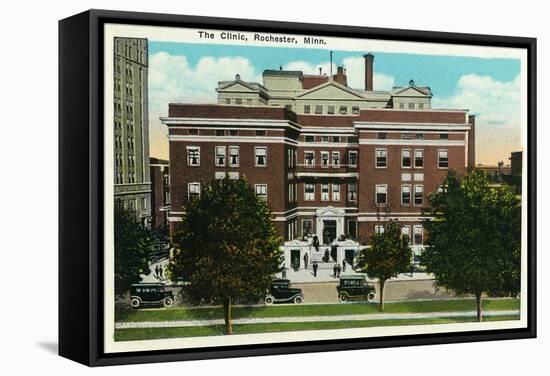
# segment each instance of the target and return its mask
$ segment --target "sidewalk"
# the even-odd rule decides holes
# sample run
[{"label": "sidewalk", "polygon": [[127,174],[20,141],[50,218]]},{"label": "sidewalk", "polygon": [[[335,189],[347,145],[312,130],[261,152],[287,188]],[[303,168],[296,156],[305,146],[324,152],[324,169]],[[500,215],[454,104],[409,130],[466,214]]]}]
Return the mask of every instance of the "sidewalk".
[{"label": "sidewalk", "polygon": [[[332,282],[337,283],[340,279],[333,277],[333,269],[319,269],[317,273],[317,277],[313,277],[313,272],[310,267],[309,269],[299,269],[297,272],[290,268],[286,272],[286,278],[290,280],[293,283],[320,283]],[[433,276],[430,274],[422,272],[414,272],[412,276],[409,273],[399,274],[397,278],[393,278],[389,281],[403,281],[426,280],[434,280]],[[366,275],[363,273],[358,273],[348,267],[345,272],[341,271],[341,276],[350,275]],[[369,282],[377,282],[377,278],[369,278]],[[278,273],[277,277],[282,279],[282,273]]]},{"label": "sidewalk", "polygon": [[[326,316],[281,317],[265,318],[253,318],[233,319],[232,323],[236,325],[241,324],[260,324],[283,323],[329,322],[383,320],[396,320],[442,318],[476,317],[477,311],[458,311],[456,312],[436,312],[420,313],[386,314],[382,313],[376,314],[368,314],[348,315]],[[211,320],[194,320],[160,321],[128,322],[119,322],[115,323],[115,329],[139,329],[162,328],[191,327],[196,327],[224,325],[224,319],[213,319]],[[505,311],[488,311],[483,313],[484,317],[504,316],[519,315],[519,310],[507,310]]]}]

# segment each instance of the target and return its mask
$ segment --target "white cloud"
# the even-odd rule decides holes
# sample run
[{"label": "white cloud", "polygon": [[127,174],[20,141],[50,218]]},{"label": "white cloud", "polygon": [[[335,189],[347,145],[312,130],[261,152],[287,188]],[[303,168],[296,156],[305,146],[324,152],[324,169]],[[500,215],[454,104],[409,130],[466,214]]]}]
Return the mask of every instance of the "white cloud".
[{"label": "white cloud", "polygon": [[476,115],[476,158],[478,163],[495,164],[499,161],[508,162],[508,158],[511,151],[520,150],[520,104],[521,96],[519,74],[514,80],[505,82],[496,80],[489,76],[481,76],[474,74],[469,74],[461,77],[458,82],[456,91],[452,96],[444,98],[434,97],[432,101],[432,108],[463,109],[469,109],[471,114]]},{"label": "white cloud", "polygon": [[[358,57],[349,57],[343,59],[342,63],[345,68],[349,87],[357,89],[364,89],[365,71],[364,58]],[[300,70],[305,74],[319,74],[319,67],[321,67],[323,73],[329,74],[330,70],[330,62],[328,61],[315,64],[305,61],[294,61],[288,63],[283,66],[285,70]],[[375,71],[373,77],[374,90],[391,90],[395,84],[395,80],[393,76],[378,72]],[[335,75],[338,66],[334,63],[332,65],[332,71]]]},{"label": "white cloud", "polygon": [[155,156],[167,157],[167,148],[159,145],[166,145],[167,128],[160,123],[159,117],[168,115],[168,103],[178,102],[197,103],[217,103],[217,96],[216,89],[219,81],[230,80],[238,73],[244,81],[261,81],[261,76],[247,58],[239,57],[201,57],[195,66],[191,66],[185,56],[179,55],[171,55],[165,52],[160,52],[151,56],[149,60],[149,116],[151,144],[151,154]]}]

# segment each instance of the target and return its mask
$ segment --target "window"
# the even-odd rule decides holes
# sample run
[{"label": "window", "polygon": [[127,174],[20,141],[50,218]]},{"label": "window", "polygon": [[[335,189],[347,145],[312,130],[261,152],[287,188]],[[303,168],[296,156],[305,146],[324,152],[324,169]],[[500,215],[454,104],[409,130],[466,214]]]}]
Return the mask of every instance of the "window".
[{"label": "window", "polygon": [[229,165],[233,167],[239,166],[239,147],[237,146],[229,146]]},{"label": "window", "polygon": [[360,111],[359,106],[353,106],[352,109],[352,113],[355,114],[359,114]]},{"label": "window", "polygon": [[332,201],[340,201],[340,184],[332,184]]},{"label": "window", "polygon": [[339,113],[343,115],[347,114],[348,110],[347,106],[340,106]]},{"label": "window", "polygon": [[226,104],[231,104],[231,99],[230,98],[226,98],[225,101]]},{"label": "window", "polygon": [[333,152],[332,153],[332,163],[333,167],[339,167],[340,163],[340,152],[335,151]]},{"label": "window", "polygon": [[423,163],[424,153],[422,149],[418,149],[414,151],[414,156],[415,158],[414,163],[414,167],[417,168],[421,168],[423,167]]},{"label": "window", "polygon": [[415,139],[418,140],[423,140],[424,138],[424,134],[420,133],[416,133],[418,134],[415,134]]},{"label": "window", "polygon": [[266,131],[264,130],[256,130],[255,133],[256,136],[266,136]]},{"label": "window", "polygon": [[238,180],[239,178],[239,172],[228,172],[227,175],[230,180]]},{"label": "window", "polygon": [[246,101],[247,105],[252,105],[252,99],[247,99]]},{"label": "window", "polygon": [[351,166],[357,166],[357,151],[349,151],[348,154],[348,164]]},{"label": "window", "polygon": [[376,204],[382,206],[387,204],[387,185],[383,184],[384,185],[376,185]]},{"label": "window", "polygon": [[358,143],[358,137],[356,136],[350,136],[347,138],[348,142],[349,143]]},{"label": "window", "polygon": [[423,185],[415,185],[414,188],[414,201],[415,205],[422,205],[423,203],[423,197],[424,189]]},{"label": "window", "polygon": [[267,148],[265,147],[256,147],[255,150],[255,166],[260,167],[266,167],[267,165]]},{"label": "window", "polygon": [[413,233],[414,239],[414,245],[422,245],[423,243],[423,227],[420,225],[416,225],[413,227],[414,235]]},{"label": "window", "polygon": [[226,176],[226,172],[220,171],[222,172],[217,171],[219,172],[215,172],[215,179],[218,180],[224,179]]},{"label": "window", "polygon": [[441,168],[448,168],[448,151],[446,150],[438,150],[438,167]]},{"label": "window", "polygon": [[239,134],[238,130],[229,130],[229,136],[238,136]]},{"label": "window", "polygon": [[401,235],[402,237],[406,236],[409,243],[412,241],[411,234],[411,226],[409,225],[403,225],[401,229]]},{"label": "window", "polygon": [[387,133],[383,132],[378,132],[376,136],[377,139],[387,139]]},{"label": "window", "polygon": [[322,184],[321,185],[321,201],[328,201],[329,199],[329,184],[325,183],[324,183]]},{"label": "window", "polygon": [[321,105],[316,105],[315,110],[315,114],[322,114],[323,112],[323,106]]},{"label": "window", "polygon": [[292,184],[288,184],[288,190],[289,202],[296,202],[297,200],[297,184],[295,183],[290,183]]},{"label": "window", "polygon": [[375,225],[375,234],[380,235],[380,234],[384,234],[385,230],[383,225]]},{"label": "window", "polygon": [[349,237],[353,239],[356,239],[357,237],[357,221],[355,220],[348,220],[347,223],[347,232]]},{"label": "window", "polygon": [[399,103],[399,108],[403,109],[405,107],[404,104],[405,103]]},{"label": "window", "polygon": [[339,143],[340,141],[340,137],[338,136],[333,136],[332,141],[335,143]]},{"label": "window", "polygon": [[412,140],[414,136],[412,133],[405,133],[401,135],[401,138],[404,140]]},{"label": "window", "polygon": [[188,166],[199,166],[200,164],[200,147],[189,147],[187,148],[188,158]]},{"label": "window", "polygon": [[327,109],[327,113],[330,114],[334,114],[335,112],[335,106],[331,105],[329,105]]},{"label": "window", "polygon": [[315,199],[315,184],[310,183],[306,183],[304,186],[304,193],[305,191],[304,200],[307,201],[314,201]]},{"label": "window", "polygon": [[321,152],[321,166],[324,167],[328,167],[329,165],[329,152]]},{"label": "window", "polygon": [[442,193],[446,192],[446,185],[438,185],[437,188],[437,193]]},{"label": "window", "polygon": [[315,141],[315,137],[311,135],[307,135],[303,138],[305,138],[305,142],[313,142]]},{"label": "window", "polygon": [[218,166],[225,166],[226,160],[226,147],[224,146],[216,146],[215,151],[215,165]]},{"label": "window", "polygon": [[409,185],[403,185],[401,188],[401,201],[402,205],[410,205],[411,201],[411,186]]},{"label": "window", "polygon": [[188,200],[191,201],[195,200],[200,198],[200,183],[189,183],[188,186]]},{"label": "window", "polygon": [[237,105],[241,105],[242,104],[242,100],[241,98],[237,98],[236,100],[235,98],[235,102]]},{"label": "window", "polygon": [[415,173],[413,177],[414,181],[423,181],[424,179],[424,174],[422,173]]},{"label": "window", "polygon": [[410,149],[403,149],[402,152],[402,168],[409,168],[412,166],[411,151]]},{"label": "window", "polygon": [[304,153],[305,159],[305,165],[308,166],[314,166],[315,162],[315,153],[312,151],[307,151]]},{"label": "window", "polygon": [[188,132],[189,135],[198,135],[199,133],[198,129],[189,129]]},{"label": "window", "polygon": [[415,107],[414,103],[408,103],[408,108],[410,109],[414,109]]},{"label": "window", "polygon": [[383,168],[387,167],[387,149],[376,149],[376,167],[379,168]]},{"label": "window", "polygon": [[418,106],[419,109],[424,109],[424,103],[419,103]]},{"label": "window", "polygon": [[357,183],[349,183],[347,187],[348,201],[356,201],[357,199]]},{"label": "window", "polygon": [[304,113],[306,114],[310,114],[311,110],[311,106],[309,105],[304,105]]},{"label": "window", "polygon": [[313,224],[313,220],[311,219],[303,219],[302,222],[302,234],[303,236],[310,235],[312,232]]},{"label": "window", "polygon": [[448,140],[449,138],[449,134],[447,133],[440,133],[439,135],[439,139],[444,140]]},{"label": "window", "polygon": [[267,184],[256,184],[255,187],[256,196],[260,199],[264,201],[268,200],[267,199]]},{"label": "window", "polygon": [[329,136],[322,136],[321,138],[321,142],[326,143],[330,142],[329,141]]}]

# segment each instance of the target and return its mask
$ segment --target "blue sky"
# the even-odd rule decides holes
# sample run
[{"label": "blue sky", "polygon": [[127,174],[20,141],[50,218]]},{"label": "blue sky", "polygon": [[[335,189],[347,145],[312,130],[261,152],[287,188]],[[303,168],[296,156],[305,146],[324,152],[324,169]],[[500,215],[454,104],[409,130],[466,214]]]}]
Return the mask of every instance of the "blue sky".
[{"label": "blue sky", "polygon": [[[333,50],[333,64],[346,66],[349,86],[362,89],[364,79],[363,53],[370,52],[374,54],[375,90],[389,90],[393,86],[405,86],[412,78],[417,85],[430,87],[434,95],[432,108],[453,108],[468,109],[477,116],[477,163],[494,164],[502,160],[507,164],[510,152],[520,150],[520,100],[519,85],[520,63],[519,59],[486,58],[394,53],[385,53],[374,51],[343,51]],[[326,73],[329,69],[329,49],[286,48],[179,43],[149,41],[150,66],[149,73],[149,87],[151,142],[152,156],[167,157],[166,131],[158,120],[158,116],[166,116],[167,102],[215,102],[217,81],[231,80],[238,72],[244,80],[261,82],[261,72],[266,69],[277,69],[282,66],[286,69],[298,69],[307,74],[317,74],[320,65]]]}]

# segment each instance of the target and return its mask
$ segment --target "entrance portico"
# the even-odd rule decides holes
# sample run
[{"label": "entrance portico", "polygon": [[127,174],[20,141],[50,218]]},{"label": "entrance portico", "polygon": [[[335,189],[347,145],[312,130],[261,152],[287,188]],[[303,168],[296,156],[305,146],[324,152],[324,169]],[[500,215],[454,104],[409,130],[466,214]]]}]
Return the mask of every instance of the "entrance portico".
[{"label": "entrance portico", "polygon": [[316,209],[316,233],[321,244],[331,244],[336,239],[345,234],[345,210],[329,206]]}]

